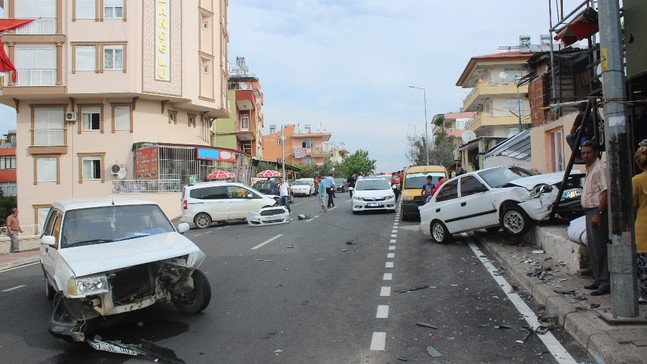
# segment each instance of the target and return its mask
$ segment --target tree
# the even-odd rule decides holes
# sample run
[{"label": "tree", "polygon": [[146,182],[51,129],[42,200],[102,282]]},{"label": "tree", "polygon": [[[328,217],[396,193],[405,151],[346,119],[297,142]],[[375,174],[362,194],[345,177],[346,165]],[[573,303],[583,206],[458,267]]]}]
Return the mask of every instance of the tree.
[{"label": "tree", "polygon": [[409,135],[407,136],[409,147],[405,155],[411,166],[412,165],[426,165],[426,155],[424,145],[424,136],[412,135],[414,136]]},{"label": "tree", "polygon": [[4,196],[2,190],[0,190],[0,226],[4,226],[6,223],[6,218],[11,214],[11,209],[17,207],[17,202],[15,197],[9,196]]},{"label": "tree", "polygon": [[337,174],[344,177],[347,177],[353,174],[353,173],[358,174],[361,172],[366,173],[375,169],[376,160],[370,159],[368,151],[366,151],[359,149],[354,154],[347,156],[340,166],[339,171]]},{"label": "tree", "polygon": [[434,148],[430,151],[430,155],[429,159],[431,165],[441,165],[447,167],[453,164],[455,160],[454,155],[454,151],[456,148],[455,144],[449,139],[446,132],[442,128],[438,134],[437,132],[434,142]]}]

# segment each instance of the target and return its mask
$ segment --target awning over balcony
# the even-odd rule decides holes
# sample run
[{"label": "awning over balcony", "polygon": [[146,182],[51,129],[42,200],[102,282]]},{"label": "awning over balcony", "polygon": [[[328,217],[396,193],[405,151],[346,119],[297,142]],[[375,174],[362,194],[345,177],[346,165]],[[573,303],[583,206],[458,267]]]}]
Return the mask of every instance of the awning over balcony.
[{"label": "awning over balcony", "polygon": [[564,46],[568,46],[578,41],[588,37],[599,31],[598,20],[598,13],[591,8],[587,8],[577,15],[574,20],[562,28],[556,31],[555,40],[561,40]]}]

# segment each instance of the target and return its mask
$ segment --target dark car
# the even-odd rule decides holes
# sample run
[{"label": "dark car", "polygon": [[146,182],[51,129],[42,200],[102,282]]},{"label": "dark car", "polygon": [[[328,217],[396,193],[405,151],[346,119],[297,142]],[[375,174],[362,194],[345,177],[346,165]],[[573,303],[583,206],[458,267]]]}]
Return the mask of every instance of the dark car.
[{"label": "dark car", "polygon": [[[267,195],[271,195],[280,196],[279,187],[279,180],[275,179],[270,180],[258,181],[252,185],[252,187],[263,194]],[[289,200],[293,204],[294,198],[292,191],[290,191]]]},{"label": "dark car", "polygon": [[348,191],[348,187],[349,187],[346,179],[342,178],[335,178],[334,180],[334,184],[336,191],[340,192],[344,192]]}]

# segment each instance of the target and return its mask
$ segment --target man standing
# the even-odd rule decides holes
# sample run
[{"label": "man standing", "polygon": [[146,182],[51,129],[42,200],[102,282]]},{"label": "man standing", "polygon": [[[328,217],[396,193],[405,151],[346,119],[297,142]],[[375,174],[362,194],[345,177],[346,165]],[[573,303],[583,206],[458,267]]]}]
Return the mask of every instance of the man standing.
[{"label": "man standing", "polygon": [[331,174],[325,180],[325,184],[327,196],[328,196],[327,207],[329,208],[334,206],[333,196],[334,180]]},{"label": "man standing", "polygon": [[17,208],[12,208],[11,213],[6,220],[7,227],[11,242],[10,253],[18,252],[19,248],[19,236],[18,234],[23,232],[20,226],[18,215],[19,212]]},{"label": "man standing", "polygon": [[590,295],[595,296],[604,295],[610,293],[610,276],[608,268],[607,246],[609,238],[608,229],[607,198],[607,190],[608,184],[606,172],[606,164],[598,158],[599,150],[598,144],[590,140],[583,143],[581,150],[581,155],[586,167],[586,174],[584,182],[581,203],[586,215],[586,226],[590,264],[595,282],[584,287],[593,291]]},{"label": "man standing", "polygon": [[[352,198],[353,188],[354,190],[356,179],[356,175],[354,172],[349,178],[348,176],[347,182],[349,189],[349,193],[351,198]],[[352,190],[351,188],[352,186]]]},{"label": "man standing", "polygon": [[428,175],[426,179],[426,184],[422,186],[421,193],[426,204],[429,200],[430,200],[433,195],[433,190],[435,186],[432,181],[432,176]]},{"label": "man standing", "polygon": [[284,181],[284,177],[280,177],[279,192],[281,200],[281,204],[286,207],[290,214],[291,214],[291,210],[289,202],[289,197],[290,187],[288,183]]}]

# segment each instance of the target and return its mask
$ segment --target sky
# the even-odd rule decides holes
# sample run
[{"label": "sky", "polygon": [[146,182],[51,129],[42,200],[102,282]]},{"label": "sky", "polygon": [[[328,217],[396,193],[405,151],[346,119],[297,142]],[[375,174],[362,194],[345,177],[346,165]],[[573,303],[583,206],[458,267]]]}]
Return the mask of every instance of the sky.
[{"label": "sky", "polygon": [[[313,131],[324,130],[332,133],[331,142],[342,143],[352,153],[361,149],[369,152],[369,157],[376,160],[376,172],[391,172],[406,167],[407,135],[425,135],[425,107],[422,90],[409,88],[411,84],[425,89],[428,122],[435,114],[460,111],[462,101],[470,90],[457,87],[456,82],[471,57],[502,52],[498,47],[518,45],[520,35],[530,35],[532,43],[539,43],[540,34],[547,34],[549,26],[548,0],[461,0],[457,1],[415,0],[230,0],[228,9],[229,35],[228,57],[230,64],[235,64],[237,56],[244,57],[250,72],[259,78],[264,96],[263,112],[265,121],[264,134],[269,134],[269,125],[300,125],[310,124]],[[12,108],[0,105],[0,136],[15,128],[16,115]],[[563,0],[566,14],[583,0]]]}]

